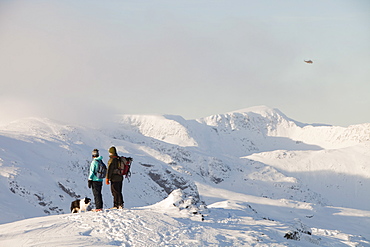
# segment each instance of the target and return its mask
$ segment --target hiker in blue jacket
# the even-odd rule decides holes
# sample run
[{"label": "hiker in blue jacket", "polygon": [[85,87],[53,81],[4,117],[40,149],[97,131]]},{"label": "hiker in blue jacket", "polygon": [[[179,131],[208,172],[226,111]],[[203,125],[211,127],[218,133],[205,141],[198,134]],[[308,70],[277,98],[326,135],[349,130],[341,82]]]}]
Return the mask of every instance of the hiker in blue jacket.
[{"label": "hiker in blue jacket", "polygon": [[90,170],[88,180],[88,187],[91,188],[94,196],[94,198],[96,209],[92,210],[93,211],[102,211],[103,205],[102,192],[101,194],[103,182],[103,178],[99,178],[102,176],[99,176],[98,172],[99,168],[99,163],[102,162],[103,157],[99,155],[99,150],[95,148],[92,152],[92,157],[93,159],[90,166]]}]

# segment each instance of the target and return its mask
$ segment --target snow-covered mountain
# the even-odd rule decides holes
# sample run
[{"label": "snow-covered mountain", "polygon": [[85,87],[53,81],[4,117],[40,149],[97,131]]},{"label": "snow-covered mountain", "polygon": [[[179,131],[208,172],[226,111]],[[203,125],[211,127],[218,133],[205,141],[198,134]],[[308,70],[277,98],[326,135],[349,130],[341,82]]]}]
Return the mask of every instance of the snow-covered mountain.
[{"label": "snow-covered mountain", "polygon": [[[0,208],[2,213],[0,223],[17,222],[3,225],[9,227],[13,224],[18,229],[22,229],[22,219],[46,215],[60,215],[49,218],[52,222],[57,217],[79,228],[81,223],[89,227],[88,234],[109,239],[106,245],[125,245],[142,246],[121,234],[112,234],[110,217],[135,217],[144,221],[134,221],[136,229],[144,224],[155,232],[149,234],[148,230],[140,229],[163,244],[166,238],[160,234],[173,235],[176,227],[169,227],[177,217],[184,218],[176,223],[180,229],[188,229],[187,234],[176,232],[179,236],[172,246],[187,245],[191,246],[208,245],[221,246],[279,244],[285,247],[289,237],[302,240],[302,244],[328,246],[334,244],[368,246],[370,242],[370,198],[367,191],[370,186],[370,123],[344,127],[305,124],[292,120],[276,109],[260,106],[193,120],[186,120],[180,116],[166,115],[127,115],[119,116],[116,122],[99,128],[82,126],[75,126],[46,119],[28,118],[0,127]],[[91,217],[92,212],[76,215],[69,215],[70,201],[87,196],[92,197],[91,190],[87,188],[87,174],[93,149],[97,147],[107,162],[108,150],[111,145],[116,146],[119,154],[134,157],[131,182],[125,181],[124,190],[125,210],[121,212],[109,211],[95,214],[96,220],[106,222],[107,229],[95,224]],[[108,186],[103,187],[104,208],[112,207],[112,198]],[[159,221],[161,212],[167,233],[163,233]],[[202,214],[203,221],[188,211],[195,207],[198,216]],[[3,236],[7,244],[11,234],[0,235],[0,243]],[[208,240],[197,236],[207,231]],[[25,220],[37,222],[48,220],[43,218]],[[188,200],[192,202],[185,207],[181,204]],[[176,207],[177,213],[170,214],[172,207]],[[237,232],[233,231],[234,224],[238,224]],[[178,212],[187,212],[186,216]],[[156,244],[143,246],[160,246]]]}]

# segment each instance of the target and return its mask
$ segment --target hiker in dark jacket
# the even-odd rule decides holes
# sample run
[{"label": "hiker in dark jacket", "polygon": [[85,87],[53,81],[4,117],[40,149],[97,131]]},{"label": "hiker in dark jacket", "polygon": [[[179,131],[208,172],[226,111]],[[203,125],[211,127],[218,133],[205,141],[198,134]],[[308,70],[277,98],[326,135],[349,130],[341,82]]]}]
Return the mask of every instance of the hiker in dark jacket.
[{"label": "hiker in dark jacket", "polygon": [[117,154],[116,148],[112,146],[109,150],[109,156],[110,158],[108,162],[108,169],[106,177],[106,183],[107,185],[111,184],[111,192],[113,196],[113,208],[111,209],[122,209],[124,204],[123,199],[122,190],[123,180],[123,176],[116,173],[117,169],[118,171],[118,166],[119,158]]}]

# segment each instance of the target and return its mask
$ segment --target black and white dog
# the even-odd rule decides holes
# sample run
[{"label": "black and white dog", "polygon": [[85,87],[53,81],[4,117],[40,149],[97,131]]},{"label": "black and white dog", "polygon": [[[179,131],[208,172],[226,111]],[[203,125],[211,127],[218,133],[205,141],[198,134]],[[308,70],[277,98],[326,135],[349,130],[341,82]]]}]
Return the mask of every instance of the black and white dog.
[{"label": "black and white dog", "polygon": [[71,204],[71,213],[78,213],[84,211],[86,212],[87,211],[87,207],[90,205],[91,199],[86,197],[85,198],[73,201]]}]

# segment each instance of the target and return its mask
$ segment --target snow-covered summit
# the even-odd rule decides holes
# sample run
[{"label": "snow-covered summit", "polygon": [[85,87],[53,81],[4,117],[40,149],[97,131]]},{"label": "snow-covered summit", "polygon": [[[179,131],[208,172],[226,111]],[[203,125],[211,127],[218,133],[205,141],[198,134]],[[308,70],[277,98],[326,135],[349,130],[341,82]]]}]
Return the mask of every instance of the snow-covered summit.
[{"label": "snow-covered summit", "polygon": [[[230,112],[225,114],[220,114],[198,119],[200,123],[210,126],[221,135],[233,136],[233,139],[241,139],[246,136],[249,141],[253,142],[258,150],[265,151],[266,147],[273,150],[277,145],[277,149],[296,149],[294,143],[303,145],[298,149],[326,149],[346,147],[360,143],[370,141],[370,131],[369,124],[363,124],[350,126],[346,128],[337,126],[304,124],[291,119],[277,109],[273,109],[265,106],[258,106]],[[260,143],[261,139],[266,142]],[[278,143],[274,143],[277,139]],[[289,144],[289,140],[293,142]]]},{"label": "snow-covered summit", "polygon": [[283,118],[289,121],[291,121],[296,122],[296,121],[289,118],[277,108],[271,108],[267,106],[263,105],[259,106],[257,106],[246,108],[241,109],[233,111],[226,113],[227,114],[237,113],[246,114],[256,114],[261,116],[265,118]]}]

